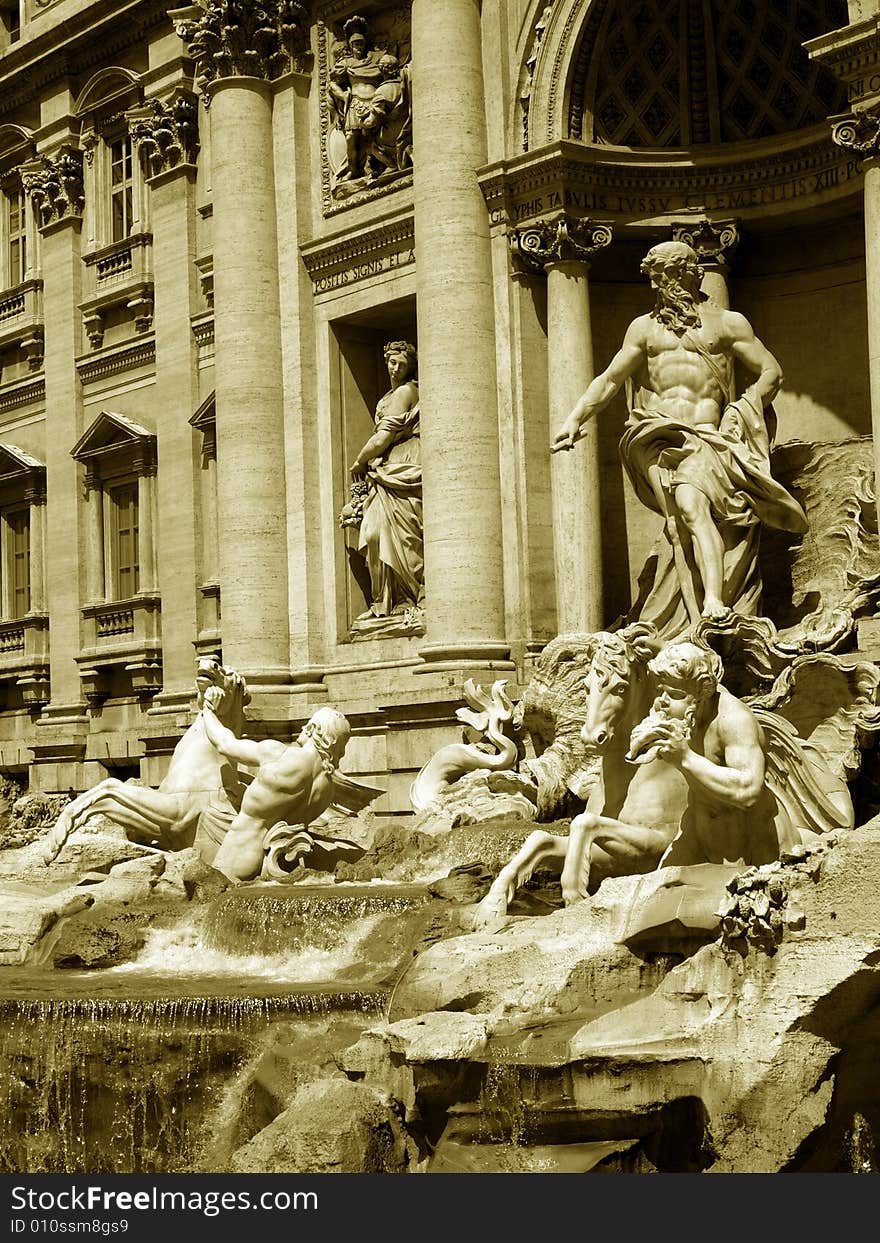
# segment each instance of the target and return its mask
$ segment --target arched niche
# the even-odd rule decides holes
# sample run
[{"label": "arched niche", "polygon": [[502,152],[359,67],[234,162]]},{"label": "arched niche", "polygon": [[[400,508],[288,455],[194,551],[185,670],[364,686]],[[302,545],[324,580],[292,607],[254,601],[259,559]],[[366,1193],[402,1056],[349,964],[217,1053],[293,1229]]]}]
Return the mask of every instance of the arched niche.
[{"label": "arched niche", "polygon": [[[529,148],[564,140],[632,150],[683,150],[778,138],[814,128],[847,104],[844,89],[825,68],[810,60],[802,45],[807,40],[848,23],[846,0],[635,0],[563,0],[549,9],[532,70],[529,115]],[[537,4],[531,14],[532,32],[545,7]]]}]

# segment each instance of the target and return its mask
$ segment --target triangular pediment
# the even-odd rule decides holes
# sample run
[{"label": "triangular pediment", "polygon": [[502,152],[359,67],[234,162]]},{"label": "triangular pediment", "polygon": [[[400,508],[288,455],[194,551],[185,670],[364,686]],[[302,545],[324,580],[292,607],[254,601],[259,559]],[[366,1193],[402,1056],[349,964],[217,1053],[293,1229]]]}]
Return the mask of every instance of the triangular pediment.
[{"label": "triangular pediment", "polygon": [[71,456],[78,461],[84,461],[121,449],[138,449],[142,451],[152,451],[155,445],[155,437],[152,432],[125,416],[114,412],[102,411],[80,439],[71,451]]},{"label": "triangular pediment", "polygon": [[213,427],[216,416],[216,394],[213,390],[208,397],[203,401],[194,414],[190,417],[189,422],[196,429],[203,432]]},{"label": "triangular pediment", "polygon": [[0,443],[0,484],[6,484],[18,480],[36,480],[45,478],[45,465],[37,459],[16,445],[9,443]]}]

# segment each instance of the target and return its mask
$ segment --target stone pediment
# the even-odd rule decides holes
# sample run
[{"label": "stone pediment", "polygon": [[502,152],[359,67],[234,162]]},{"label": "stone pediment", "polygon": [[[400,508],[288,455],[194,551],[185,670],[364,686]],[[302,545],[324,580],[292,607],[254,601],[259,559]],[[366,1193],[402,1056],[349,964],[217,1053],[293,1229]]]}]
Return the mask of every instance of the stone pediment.
[{"label": "stone pediment", "polygon": [[88,464],[92,460],[114,451],[127,450],[145,460],[152,460],[155,454],[156,437],[152,432],[123,415],[108,411],[102,411],[70,452],[75,460]]},{"label": "stone pediment", "polygon": [[0,443],[0,488],[13,482],[30,484],[41,493],[45,493],[45,465],[37,459],[16,445],[9,443]]},{"label": "stone pediment", "polygon": [[216,417],[216,394],[213,390],[208,397],[203,401],[189,420],[191,426],[204,434],[212,430],[214,426]]}]

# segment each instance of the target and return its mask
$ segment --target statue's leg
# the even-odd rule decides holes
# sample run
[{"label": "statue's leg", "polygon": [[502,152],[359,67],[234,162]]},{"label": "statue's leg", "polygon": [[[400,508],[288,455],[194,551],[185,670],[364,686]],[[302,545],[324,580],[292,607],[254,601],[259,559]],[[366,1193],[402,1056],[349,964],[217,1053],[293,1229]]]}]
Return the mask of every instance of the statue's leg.
[{"label": "statue's leg", "polygon": [[603,874],[618,876],[646,873],[656,867],[675,833],[667,827],[653,828],[634,825],[586,812],[576,818],[572,823],[562,875],[562,889],[564,902],[568,905],[587,897],[591,871],[598,863]]},{"label": "statue's leg", "polygon": [[46,863],[51,862],[61,850],[70,834],[95,815],[103,814],[121,825],[132,840],[149,842],[157,838],[166,845],[169,830],[180,814],[180,795],[165,794],[149,787],[130,786],[114,778],[107,778],[92,789],[79,796],[64,808],[52,831],[41,845],[41,856]]},{"label": "statue's leg", "polygon": [[649,468],[648,477],[664,517],[666,536],[671,546],[675,571],[685,609],[691,622],[698,622],[702,612],[695,591],[692,558],[683,540],[689,545],[691,538],[668,487],[668,472],[655,465]]},{"label": "statue's leg", "polygon": [[544,830],[535,830],[528,837],[521,848],[501,870],[484,898],[477,906],[474,925],[478,928],[505,914],[509,903],[513,898],[517,889],[527,881],[541,863],[555,862],[561,866],[565,856],[567,839],[551,834]]},{"label": "statue's leg", "polygon": [[722,537],[712,518],[710,503],[705,494],[690,484],[679,484],[675,491],[675,503],[692,538],[695,556],[702,580],[703,596],[702,615],[709,617],[722,617],[729,611],[723,601],[724,546]]}]

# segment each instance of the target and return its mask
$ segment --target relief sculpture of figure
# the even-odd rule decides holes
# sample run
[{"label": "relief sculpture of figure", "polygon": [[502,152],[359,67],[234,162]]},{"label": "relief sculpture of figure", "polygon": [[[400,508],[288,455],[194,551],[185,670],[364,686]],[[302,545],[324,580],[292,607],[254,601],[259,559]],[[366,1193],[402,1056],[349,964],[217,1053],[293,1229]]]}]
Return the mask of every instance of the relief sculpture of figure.
[{"label": "relief sculpture of figure", "polygon": [[[362,447],[351,468],[353,494],[360,493],[361,502],[358,550],[365,558],[370,575],[371,607],[354,622],[352,634],[374,634],[381,632],[420,631],[424,590],[422,484],[419,430],[419,391],[416,377],[417,359],[415,347],[403,341],[394,341],[385,346],[384,355],[392,388],[377,403],[374,432]],[[358,514],[343,511],[342,525],[355,525]]]},{"label": "relief sculpture of figure", "polygon": [[362,128],[367,138],[366,173],[368,184],[373,185],[406,170],[412,163],[411,66],[401,67],[396,56],[384,54],[379,63],[383,78],[362,118]]},{"label": "relief sculpture of figure", "polygon": [[[806,531],[806,519],[800,504],[770,475],[770,440],[765,412],[782,385],[780,364],[756,336],[746,317],[711,302],[700,290],[702,271],[696,251],[682,242],[665,242],[651,248],[641,266],[657,294],[655,309],[631,322],[621,347],[607,369],[593,380],[562,426],[551,445],[553,452],[571,449],[588,420],[604,409],[625,383],[630,414],[620,446],[621,457],[639,500],[665,520],[664,535],[651,584],[638,615],[640,620],[654,624],[663,638],[680,636],[703,616],[722,620],[732,612],[757,616],[761,602],[758,542],[761,523],[797,534]],[[734,389],[734,366],[738,362],[756,379],[736,400]]]},{"label": "relief sculpture of figure", "polygon": [[327,92],[333,123],[329,139],[328,152],[333,173],[333,195],[340,198],[395,178],[412,165],[411,66],[401,65],[398,57],[377,47],[370,47],[368,25],[362,16],[353,16],[344,23],[345,40],[329,73]]},{"label": "relief sculpture of figure", "polygon": [[332,68],[328,89],[330,102],[337,128],[344,134],[346,153],[345,161],[336,171],[336,183],[364,178],[367,141],[362,126],[363,120],[375,92],[384,77],[380,69],[381,51],[368,48],[368,25],[364,18],[354,15],[343,25],[347,46]]}]

